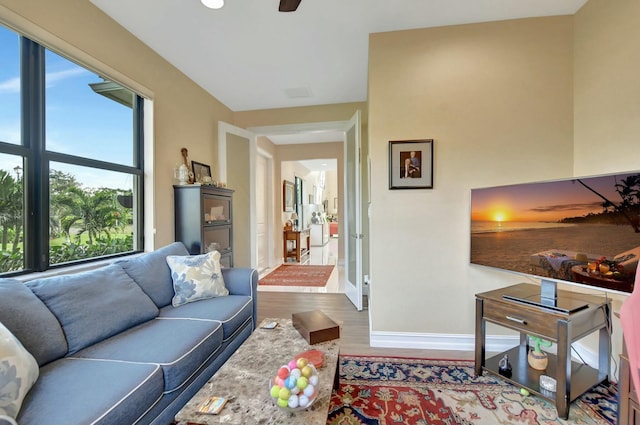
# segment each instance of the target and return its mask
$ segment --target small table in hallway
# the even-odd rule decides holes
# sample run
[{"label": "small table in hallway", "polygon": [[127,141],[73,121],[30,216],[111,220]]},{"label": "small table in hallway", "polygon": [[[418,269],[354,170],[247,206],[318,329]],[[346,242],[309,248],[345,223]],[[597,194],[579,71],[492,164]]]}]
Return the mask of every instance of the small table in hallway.
[{"label": "small table in hallway", "polygon": [[[310,240],[310,229],[304,229],[300,230],[283,230],[283,246],[284,252],[283,258],[284,262],[287,262],[288,258],[295,258],[296,262],[301,263],[304,257],[309,254]],[[289,249],[289,244],[294,244],[293,249]]]}]

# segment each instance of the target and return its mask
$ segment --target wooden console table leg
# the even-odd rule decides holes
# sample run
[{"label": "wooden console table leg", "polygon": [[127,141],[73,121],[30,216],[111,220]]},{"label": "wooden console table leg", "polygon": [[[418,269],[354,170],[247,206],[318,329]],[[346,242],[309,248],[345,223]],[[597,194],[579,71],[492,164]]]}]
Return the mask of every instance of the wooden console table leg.
[{"label": "wooden console table leg", "polygon": [[569,415],[569,404],[571,389],[571,368],[570,337],[568,327],[568,322],[564,321],[558,321],[557,363],[556,390],[556,407],[558,416],[566,420]]},{"label": "wooden console table leg", "polygon": [[476,325],[475,334],[475,372],[476,376],[482,376],[482,369],[485,364],[485,343],[486,325],[483,319],[483,299],[476,299],[476,319],[475,327]]},{"label": "wooden console table leg", "polygon": [[607,326],[600,329],[599,332],[599,366],[598,370],[600,377],[606,376],[609,382],[609,378],[611,363],[611,359],[609,353],[611,353],[611,338],[609,328],[611,325],[611,312],[607,305],[604,305],[604,310]]}]

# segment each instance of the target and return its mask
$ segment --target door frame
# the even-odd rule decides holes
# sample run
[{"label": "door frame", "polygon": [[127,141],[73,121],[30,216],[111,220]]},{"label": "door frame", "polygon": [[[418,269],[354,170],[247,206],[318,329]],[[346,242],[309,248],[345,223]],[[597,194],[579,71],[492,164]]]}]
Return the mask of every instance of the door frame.
[{"label": "door frame", "polygon": [[[227,155],[227,134],[232,134],[249,140],[249,181],[251,182],[249,186],[249,203],[250,207],[249,216],[249,235],[256,235],[256,219],[255,210],[256,206],[255,185],[255,166],[257,151],[257,138],[256,134],[252,132],[222,121],[218,121],[218,147],[219,177],[218,181],[227,182],[227,165],[226,161]],[[256,237],[249,237],[250,264],[252,268],[257,268]]]},{"label": "door frame", "polygon": [[[275,199],[275,186],[274,161],[273,156],[264,150],[258,147],[256,153],[257,156],[261,156],[266,160],[267,174],[266,193],[265,198],[266,202],[267,238],[267,248],[268,252],[267,259],[267,267],[271,269],[276,265],[276,260],[274,255],[275,245],[274,207]],[[256,267],[258,261],[256,253]]]}]

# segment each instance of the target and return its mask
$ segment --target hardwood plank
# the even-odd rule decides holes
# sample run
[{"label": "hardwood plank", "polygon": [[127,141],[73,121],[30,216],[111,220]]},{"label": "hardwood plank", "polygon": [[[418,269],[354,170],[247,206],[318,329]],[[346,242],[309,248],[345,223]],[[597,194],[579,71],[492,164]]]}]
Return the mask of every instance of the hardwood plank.
[{"label": "hardwood plank", "polygon": [[369,347],[369,312],[366,308],[362,311],[358,312],[344,294],[336,293],[331,294],[315,293],[273,292],[262,292],[258,292],[258,323],[267,317],[280,318],[291,318],[292,313],[319,309],[341,325],[341,354],[376,356],[389,356],[444,359],[462,359],[471,360],[475,357],[473,352],[459,351],[386,348]]}]

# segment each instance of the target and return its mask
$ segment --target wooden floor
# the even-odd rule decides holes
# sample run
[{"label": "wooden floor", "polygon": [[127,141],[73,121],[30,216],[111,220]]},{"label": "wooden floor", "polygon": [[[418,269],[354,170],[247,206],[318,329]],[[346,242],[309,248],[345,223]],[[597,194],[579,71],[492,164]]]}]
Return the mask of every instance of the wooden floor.
[{"label": "wooden floor", "polygon": [[341,335],[340,348],[341,354],[412,357],[421,358],[454,359],[473,359],[473,352],[390,348],[378,348],[369,346],[369,312],[366,308],[362,311],[358,312],[344,294],[301,293],[283,292],[258,292],[258,324],[265,318],[291,318],[292,313],[318,309],[324,312],[341,326]]}]

